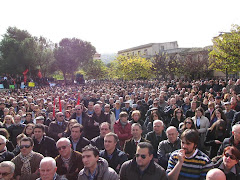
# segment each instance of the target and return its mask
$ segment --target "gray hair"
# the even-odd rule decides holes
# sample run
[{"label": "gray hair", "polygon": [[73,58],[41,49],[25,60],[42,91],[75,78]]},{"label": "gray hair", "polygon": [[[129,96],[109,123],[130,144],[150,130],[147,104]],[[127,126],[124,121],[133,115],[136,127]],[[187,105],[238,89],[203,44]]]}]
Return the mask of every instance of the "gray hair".
[{"label": "gray hair", "polygon": [[0,163],[0,167],[9,167],[11,171],[11,173],[14,173],[15,169],[15,164],[13,162],[9,161],[4,161]]},{"label": "gray hair", "polygon": [[236,129],[240,128],[240,124],[235,124],[232,128],[233,133]]},{"label": "gray hair", "polygon": [[142,127],[141,124],[137,123],[133,123],[131,127],[132,129],[134,126],[138,126],[142,131]]},{"label": "gray hair", "polygon": [[51,163],[53,168],[56,168],[56,161],[51,157],[44,157],[41,161],[39,166],[41,170],[41,165],[44,163],[46,163],[50,162]]},{"label": "gray hair", "polygon": [[161,125],[161,126],[165,126],[164,125],[163,121],[159,120],[154,120],[153,122],[153,126],[157,123],[159,123],[160,121]]},{"label": "gray hair", "polygon": [[6,145],[7,140],[5,136],[1,135],[0,136],[0,139],[2,139]]},{"label": "gray hair", "polygon": [[67,142],[70,146],[71,143],[69,139],[64,137],[62,138],[61,138],[57,141],[56,145],[61,142]]}]

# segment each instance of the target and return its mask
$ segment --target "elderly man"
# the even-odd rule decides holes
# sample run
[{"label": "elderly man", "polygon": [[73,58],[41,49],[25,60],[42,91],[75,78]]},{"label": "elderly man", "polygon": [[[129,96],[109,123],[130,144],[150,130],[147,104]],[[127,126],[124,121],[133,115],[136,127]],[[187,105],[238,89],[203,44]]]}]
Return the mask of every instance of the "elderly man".
[{"label": "elderly man", "polygon": [[102,110],[101,106],[99,104],[95,104],[94,107],[94,112],[92,116],[89,121],[87,126],[86,129],[85,137],[87,137],[89,139],[94,139],[92,138],[96,137],[100,135],[99,125],[104,122],[106,122],[110,123],[110,119],[109,115],[105,114],[104,113]]},{"label": "elderly man", "polygon": [[14,177],[15,175],[16,179],[25,180],[30,180],[37,179],[39,176],[39,170],[38,170],[40,162],[44,157],[40,154],[31,150],[33,150],[33,140],[29,137],[25,137],[20,140],[20,154],[15,157],[12,161],[15,165],[15,170]]},{"label": "elderly man", "polygon": [[163,180],[167,180],[167,177],[165,172],[163,168],[153,161],[153,148],[151,144],[147,142],[140,142],[137,146],[136,155],[134,159],[132,160],[126,161],[122,166],[120,170],[120,180],[137,180],[141,179],[146,180],[153,180],[158,179]]},{"label": "elderly man", "polygon": [[127,155],[122,151],[117,148],[118,138],[118,136],[114,133],[111,132],[107,134],[106,135],[104,138],[104,145],[105,149],[101,151],[100,152],[100,157],[102,157],[108,161],[109,166],[115,170],[118,173],[122,164],[126,161],[128,160]]},{"label": "elderly man", "polygon": [[8,151],[6,147],[7,139],[2,135],[0,135],[0,162],[4,161],[8,161],[12,160],[13,157],[14,159],[14,155],[13,153]]},{"label": "elderly man", "polygon": [[40,169],[39,167],[40,174],[40,178],[36,179],[39,180],[68,180],[65,177],[59,176],[56,172],[57,169],[56,162],[53,158],[49,157],[46,157],[42,159],[40,163]]},{"label": "elderly man", "polygon": [[3,161],[5,162],[1,162],[0,165],[0,179],[3,180],[13,180],[14,173],[15,169],[15,164],[10,161]]},{"label": "elderly man", "polygon": [[175,180],[180,179],[178,180],[189,179],[205,179],[208,171],[213,168],[213,165],[211,161],[208,156],[198,149],[197,148],[199,141],[199,135],[197,131],[193,129],[187,129],[182,133],[181,138],[181,150],[180,148],[177,150],[171,153],[168,163],[168,166],[167,171],[169,180]]},{"label": "elderly man", "polygon": [[211,169],[210,172],[209,170],[206,176],[206,180],[226,180],[226,176],[225,175],[220,169],[214,168],[215,169]]},{"label": "elderly man", "polygon": [[84,105],[80,104],[81,105],[76,105],[75,108],[76,112],[72,114],[71,118],[69,119],[76,119],[80,125],[81,123],[85,129],[86,124],[87,126],[88,119],[89,117],[88,116],[84,111]]},{"label": "elderly man", "polygon": [[123,151],[127,154],[128,158],[129,159],[133,159],[135,155],[137,147],[137,144],[141,142],[149,142],[146,139],[142,138],[142,126],[138,123],[134,123],[133,125],[132,123],[131,132],[132,136],[133,136],[130,140],[125,142],[125,145]]},{"label": "elderly man", "polygon": [[237,124],[233,126],[232,129],[232,136],[229,138],[225,138],[219,149],[217,154],[220,155],[222,155],[224,148],[228,146],[235,146],[240,152],[240,124]]},{"label": "elderly man", "polygon": [[111,131],[110,126],[111,125],[107,122],[102,122],[104,123],[100,124],[100,135],[92,139],[91,142],[92,145],[97,147],[99,150],[103,150],[104,148],[104,139],[105,135]]},{"label": "elderly man", "polygon": [[57,169],[57,174],[62,175],[64,175],[67,179],[72,180],[76,180],[78,175],[79,171],[83,168],[82,157],[81,153],[78,152],[71,149],[71,143],[69,139],[65,138],[62,138],[57,141],[56,145],[60,155],[56,157]]},{"label": "elderly man", "polygon": [[91,145],[89,145],[84,148],[83,149],[82,157],[83,159],[84,169],[81,170],[78,177],[78,180],[88,180],[90,179],[95,180],[93,179],[102,180],[117,180],[119,179],[118,175],[112,168],[108,167],[108,164],[106,160],[100,157],[99,156],[99,150],[95,147]]},{"label": "elderly man", "polygon": [[109,115],[111,124],[111,131],[113,131],[113,127],[115,122],[116,122],[115,114],[110,110],[110,105],[108,104],[107,103],[104,107],[104,113],[108,115]]},{"label": "elderly man", "polygon": [[49,126],[49,136],[53,138],[56,142],[59,138],[63,137],[63,134],[66,129],[68,123],[64,120],[64,116],[62,112],[58,112],[56,115],[56,121],[51,122]]},{"label": "elderly man", "polygon": [[164,125],[162,121],[160,120],[155,120],[153,123],[153,131],[149,132],[146,136],[146,140],[151,141],[149,142],[153,145],[154,151],[154,158],[156,161],[157,157],[158,146],[160,142],[167,139],[166,133],[164,131]]},{"label": "elderly man", "polygon": [[82,152],[82,148],[86,147],[85,146],[90,144],[90,141],[84,137],[83,138],[82,132],[83,134],[83,126],[81,124],[77,123],[75,124],[74,124],[70,130],[71,131],[71,135],[70,135],[69,139],[71,142],[71,146],[74,151]]},{"label": "elderly man", "polygon": [[167,168],[168,161],[170,154],[174,151],[178,149],[180,149],[181,145],[181,141],[178,137],[179,134],[176,128],[177,127],[171,126],[167,128],[166,132],[167,136],[167,140],[164,140],[159,143],[158,150],[157,155],[158,153],[158,161],[161,166],[165,169]]}]

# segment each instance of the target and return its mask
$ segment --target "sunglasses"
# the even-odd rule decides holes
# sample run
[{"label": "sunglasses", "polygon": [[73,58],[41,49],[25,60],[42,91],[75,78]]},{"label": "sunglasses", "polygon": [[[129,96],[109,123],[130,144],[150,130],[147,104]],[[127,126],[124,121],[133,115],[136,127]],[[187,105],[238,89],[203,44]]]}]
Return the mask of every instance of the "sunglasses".
[{"label": "sunglasses", "polygon": [[58,151],[62,150],[61,149],[65,150],[69,145],[65,145],[67,146],[62,146],[57,148]]},{"label": "sunglasses", "polygon": [[230,153],[224,153],[225,158],[226,157],[230,157],[232,160],[236,160],[236,157],[233,155],[228,154]]},{"label": "sunglasses", "polygon": [[65,115],[59,115],[59,117],[63,117]]},{"label": "sunglasses", "polygon": [[30,148],[32,146],[30,145],[20,145],[20,149],[26,148]]},{"label": "sunglasses", "polygon": [[192,124],[192,122],[186,122],[186,124]]},{"label": "sunglasses", "polygon": [[12,173],[5,172],[1,173],[0,171],[0,174],[4,177],[9,175],[10,174]]},{"label": "sunglasses", "polygon": [[146,155],[141,154],[137,154],[135,155],[138,159],[139,156],[143,159],[147,158],[146,157]]}]

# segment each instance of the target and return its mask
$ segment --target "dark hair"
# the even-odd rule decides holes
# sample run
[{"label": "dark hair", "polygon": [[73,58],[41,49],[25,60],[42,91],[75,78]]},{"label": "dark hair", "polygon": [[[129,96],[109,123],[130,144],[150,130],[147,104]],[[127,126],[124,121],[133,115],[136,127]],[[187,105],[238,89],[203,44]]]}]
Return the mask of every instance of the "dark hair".
[{"label": "dark hair", "polygon": [[192,129],[196,130],[196,127],[193,120],[189,117],[185,119],[183,123],[184,123],[181,129],[182,131],[182,132],[187,129],[186,125],[186,121],[189,120],[192,122],[192,125],[190,129]]},{"label": "dark hair", "polygon": [[30,115],[32,119],[32,113],[31,112],[27,112],[26,115],[26,116]]},{"label": "dark hair", "polygon": [[[223,132],[225,134],[227,126],[227,125],[226,121],[225,121],[221,119],[219,120],[218,120],[212,124],[212,126],[208,129],[215,132],[215,136],[217,139],[219,132]],[[224,129],[220,131],[219,128],[220,126],[221,127]]]},{"label": "dark hair", "polygon": [[10,136],[8,131],[6,131],[8,130],[4,128],[0,128],[0,135],[3,135],[6,139],[10,140],[9,139]]},{"label": "dark hair", "polygon": [[118,135],[112,132],[110,132],[106,134],[105,137],[109,136],[113,136],[116,143],[117,142],[119,141]]},{"label": "dark hair", "polygon": [[30,145],[33,146],[34,144],[33,139],[30,137],[23,137],[20,141],[20,145],[22,141],[23,143],[23,141],[25,142],[29,141],[27,142],[30,142]]},{"label": "dark hair", "polygon": [[213,112],[210,120],[213,120],[216,116],[216,111],[219,111],[221,114],[221,120],[222,118],[225,122],[226,121],[226,117],[222,109],[220,108],[218,108],[213,111],[215,112]]},{"label": "dark hair", "polygon": [[99,126],[99,128],[100,130],[103,125],[108,125],[109,129],[111,129],[111,127],[110,123],[106,122],[101,123]]},{"label": "dark hair", "polygon": [[181,119],[185,118],[183,116],[183,110],[181,108],[177,108],[174,110],[173,117],[177,118],[176,117],[177,111],[181,111]]},{"label": "dark hair", "polygon": [[196,116],[196,112],[199,111],[203,114],[201,115],[204,116],[204,111],[202,107],[198,107],[197,109],[196,107],[195,114]]},{"label": "dark hair", "polygon": [[149,154],[150,155],[152,155],[154,151],[152,144],[151,144],[147,142],[140,142],[140,144],[139,142],[137,146],[140,148],[148,148]]},{"label": "dark hair", "polygon": [[181,141],[184,137],[186,141],[194,143],[196,145],[198,144],[199,140],[199,134],[196,130],[192,129],[187,129],[182,133],[181,137]]},{"label": "dark hair", "polygon": [[225,148],[223,152],[223,156],[225,152],[229,150],[237,159],[239,162],[240,158],[240,151],[234,146],[229,146]]},{"label": "dark hair", "polygon": [[149,122],[153,122],[153,115],[156,114],[157,115],[159,120],[161,119],[161,117],[157,110],[153,110],[150,115],[149,118]]},{"label": "dark hair", "polygon": [[124,117],[128,117],[128,116],[127,112],[124,111],[119,114],[119,118]]},{"label": "dark hair", "polygon": [[83,130],[83,126],[81,124],[77,123],[76,123],[71,127],[71,131],[73,128],[80,128],[80,132],[84,131]]},{"label": "dark hair", "polygon": [[36,124],[33,129],[34,130],[37,128],[42,129],[43,132],[45,132],[45,128],[43,124]]},{"label": "dark hair", "polygon": [[93,151],[93,153],[95,157],[98,156],[99,156],[99,151],[97,147],[96,146],[92,146],[91,144],[86,146],[82,149],[82,153],[86,151]]},{"label": "dark hair", "polygon": [[[27,137],[28,135],[27,136],[26,131],[27,127],[32,126],[34,130],[35,124],[31,123],[28,123],[24,128],[23,132],[21,133],[24,133]],[[33,135],[33,132],[32,133]]]}]

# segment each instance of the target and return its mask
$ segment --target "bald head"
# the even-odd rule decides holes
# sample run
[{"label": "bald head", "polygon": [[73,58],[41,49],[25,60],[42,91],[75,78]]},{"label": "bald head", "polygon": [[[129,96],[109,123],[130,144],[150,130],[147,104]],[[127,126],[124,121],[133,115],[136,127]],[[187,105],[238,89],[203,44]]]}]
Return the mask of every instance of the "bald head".
[{"label": "bald head", "polygon": [[212,169],[208,172],[206,176],[206,180],[226,180],[226,176],[225,175],[220,169],[215,168],[213,169]]}]

